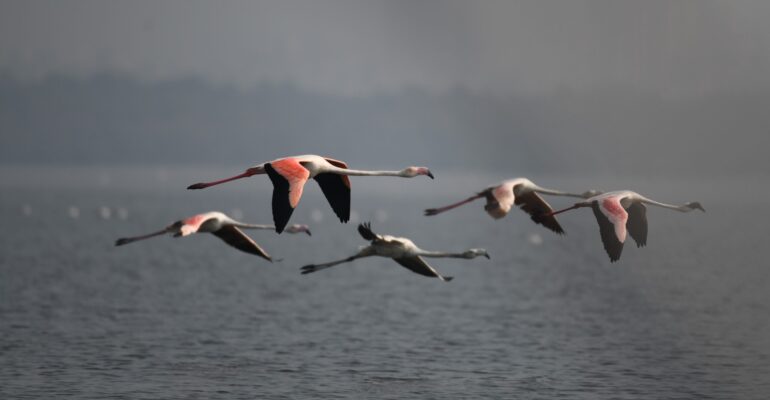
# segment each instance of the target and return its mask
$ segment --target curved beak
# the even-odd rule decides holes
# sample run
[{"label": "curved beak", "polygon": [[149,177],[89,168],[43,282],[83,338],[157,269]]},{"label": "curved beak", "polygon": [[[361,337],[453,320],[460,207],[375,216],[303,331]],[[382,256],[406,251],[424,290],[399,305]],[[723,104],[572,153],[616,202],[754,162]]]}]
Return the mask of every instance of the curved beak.
[{"label": "curved beak", "polygon": [[306,230],[305,232],[308,236],[312,236],[312,234],[311,234],[310,230]]},{"label": "curved beak", "polygon": [[487,253],[484,254],[484,255],[487,259],[491,259],[490,255]]},{"label": "curved beak", "polygon": [[436,179],[435,178],[431,171],[429,169],[426,175],[432,179]]}]

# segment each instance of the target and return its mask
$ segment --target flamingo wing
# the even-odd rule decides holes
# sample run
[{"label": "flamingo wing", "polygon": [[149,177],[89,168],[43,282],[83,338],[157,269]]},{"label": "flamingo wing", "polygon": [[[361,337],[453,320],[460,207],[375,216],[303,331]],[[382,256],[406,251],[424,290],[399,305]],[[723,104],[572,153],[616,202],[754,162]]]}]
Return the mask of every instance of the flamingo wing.
[{"label": "flamingo wing", "polygon": [[327,200],[335,213],[341,222],[348,222],[350,217],[351,190],[347,176],[331,173],[319,173],[314,178],[321,188]]},{"label": "flamingo wing", "polygon": [[446,277],[441,275],[420,256],[416,256],[412,257],[408,257],[394,258],[395,261],[402,266],[418,274],[430,277],[435,277],[447,282],[453,279],[453,277]]},{"label": "flamingo wing", "polygon": [[611,262],[617,261],[620,257],[626,236],[626,222],[628,217],[627,213],[620,203],[619,198],[615,197],[611,197],[592,202],[592,209],[599,225],[601,238],[605,249],[610,258]]},{"label": "flamingo wing", "polygon": [[311,173],[295,159],[291,158],[287,158],[264,164],[265,169],[274,187],[272,199],[272,210],[276,232],[281,233],[287,224],[302,195],[304,185],[307,181]]},{"label": "flamingo wing", "polygon": [[259,256],[268,260],[272,261],[271,257],[253,240],[238,228],[232,225],[228,225],[212,233],[224,241],[231,246],[242,251]]},{"label": "flamingo wing", "polygon": [[546,214],[553,211],[552,207],[541,197],[535,191],[527,191],[515,197],[515,204],[520,206],[521,210],[529,214],[532,220],[536,223],[540,224],[558,234],[563,235],[564,231],[554,216],[546,216]]},{"label": "flamingo wing", "polygon": [[368,222],[359,224],[358,229],[359,234],[366,240],[372,242],[385,240],[381,236],[375,233],[371,229],[371,224]]},{"label": "flamingo wing", "polygon": [[628,218],[626,225],[629,234],[635,241],[638,247],[643,247],[646,245],[648,229],[646,214],[646,206],[639,202],[634,202],[627,208]]},{"label": "flamingo wing", "polygon": [[499,186],[489,189],[481,193],[485,196],[487,202],[484,208],[489,215],[495,219],[499,219],[505,217],[514,203],[515,199],[512,189],[503,185],[499,185]]}]

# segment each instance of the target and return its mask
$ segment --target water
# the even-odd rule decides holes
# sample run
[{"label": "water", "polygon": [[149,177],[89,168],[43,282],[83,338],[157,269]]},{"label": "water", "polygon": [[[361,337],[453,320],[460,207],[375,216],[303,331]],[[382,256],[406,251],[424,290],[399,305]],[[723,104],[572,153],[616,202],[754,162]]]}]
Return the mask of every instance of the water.
[{"label": "water", "polygon": [[[299,275],[299,266],[345,257],[364,244],[351,224],[338,224],[314,183],[310,183],[292,222],[311,224],[314,236],[249,232],[268,252],[284,261],[272,263],[229,249],[210,234],[178,239],[166,237],[116,248],[114,238],[152,231],[179,217],[206,210],[242,210],[244,221],[270,222],[268,181],[257,178],[217,190],[184,192],[184,185],[231,171],[126,169],[111,170],[69,169],[5,169],[1,171],[0,294],[0,398],[394,398],[692,398],[763,399],[770,396],[770,304],[766,218],[755,213],[770,197],[763,191],[746,198],[727,197],[714,188],[741,189],[748,182],[636,179],[629,185],[599,177],[600,189],[633,187],[663,201],[701,200],[708,213],[681,214],[651,207],[649,247],[638,249],[629,242],[619,263],[610,264],[603,251],[591,211],[580,210],[560,218],[568,236],[562,238],[531,224],[521,212],[497,222],[485,216],[479,202],[434,218],[421,217],[421,209],[451,202],[500,177],[438,175],[438,180],[354,179],[353,209],[378,232],[408,236],[423,248],[441,250],[487,247],[493,260],[431,260],[433,266],[456,279],[449,283],[421,277],[384,258],[368,258],[306,276]],[[582,190],[586,178],[538,177],[543,185]],[[569,200],[552,198],[552,205],[569,205]]]}]

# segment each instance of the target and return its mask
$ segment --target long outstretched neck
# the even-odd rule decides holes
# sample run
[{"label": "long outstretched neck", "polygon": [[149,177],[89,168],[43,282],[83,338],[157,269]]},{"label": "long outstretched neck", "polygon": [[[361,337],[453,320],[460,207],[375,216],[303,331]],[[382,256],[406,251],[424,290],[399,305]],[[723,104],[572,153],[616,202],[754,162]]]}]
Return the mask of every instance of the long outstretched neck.
[{"label": "long outstretched neck", "polygon": [[335,173],[352,176],[405,176],[402,171],[378,171],[356,170],[352,169],[336,168]]},{"label": "long outstretched neck", "polygon": [[569,197],[582,198],[586,197],[582,194],[578,194],[574,193],[566,192],[550,189],[545,188],[534,185],[536,186],[532,189],[536,192],[549,195],[562,196]]},{"label": "long outstretched neck", "polygon": [[191,185],[187,187],[188,190],[203,189],[213,186],[228,182],[235,180],[249,177],[254,175],[261,174],[265,174],[264,166],[259,166],[247,169],[244,173],[231,177],[220,180],[210,182],[206,182],[196,183]]},{"label": "long outstretched neck", "polygon": [[151,238],[153,237],[162,235],[171,231],[167,228],[153,233],[134,237],[124,238],[120,238],[116,240],[115,245],[118,246],[124,245],[133,242]]},{"label": "long outstretched neck", "polygon": [[450,210],[471,202],[479,198],[484,197],[481,193],[477,195],[473,196],[459,202],[455,203],[442,207],[438,208],[426,209],[425,211],[425,215],[428,216],[436,215],[443,212]]},{"label": "long outstretched neck", "polygon": [[436,251],[420,250],[419,255],[424,257],[445,258],[466,258],[465,253],[455,253]]},{"label": "long outstretched neck", "polygon": [[245,229],[266,230],[274,230],[276,226],[272,225],[258,224],[253,224],[245,223],[238,221],[233,221],[232,224],[234,226]]},{"label": "long outstretched neck", "polygon": [[664,208],[675,210],[681,212],[688,212],[694,210],[686,205],[675,205],[659,202],[645,197],[641,197],[641,202],[648,204],[653,205]]}]

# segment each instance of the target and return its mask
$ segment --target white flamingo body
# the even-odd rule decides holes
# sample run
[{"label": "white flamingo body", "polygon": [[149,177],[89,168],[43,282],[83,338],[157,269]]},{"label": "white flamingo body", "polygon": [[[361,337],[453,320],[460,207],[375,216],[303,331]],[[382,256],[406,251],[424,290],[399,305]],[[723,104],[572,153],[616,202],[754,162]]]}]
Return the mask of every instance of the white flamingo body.
[{"label": "white flamingo body", "polygon": [[[272,259],[257,243],[244,233],[240,229],[275,229],[273,225],[250,224],[234,220],[222,212],[213,211],[194,215],[175,222],[156,232],[140,236],[118,239],[114,244],[118,246],[166,234],[171,234],[175,237],[183,237],[198,233],[211,233],[237,249],[248,253],[257,255],[271,261]],[[303,232],[311,235],[306,225],[294,224],[286,230],[291,233],[298,233]]]},{"label": "white flamingo body", "polygon": [[371,171],[350,169],[345,162],[315,155],[302,155],[281,158],[249,168],[243,173],[232,177],[217,181],[190,185],[187,189],[201,189],[238,179],[261,174],[267,174],[273,185],[272,211],[277,233],[282,232],[294,210],[298,205],[301,198],[305,183],[311,178],[317,181],[335,213],[339,218],[341,222],[348,222],[350,214],[350,196],[351,184],[348,176],[393,176],[410,178],[421,175],[434,177],[428,168],[411,166],[399,171]]},{"label": "white flamingo body", "polygon": [[648,227],[646,215],[646,204],[674,210],[681,212],[687,212],[697,209],[705,211],[699,202],[689,202],[679,206],[659,202],[648,198],[630,190],[621,190],[601,194],[591,197],[568,208],[548,214],[552,216],[573,209],[584,207],[591,207],[599,225],[601,238],[605,249],[612,262],[617,261],[622,253],[623,245],[629,234],[634,240],[638,247],[646,246]]},{"label": "white flamingo body", "polygon": [[485,249],[470,249],[461,253],[456,253],[429,251],[421,249],[408,238],[385,235],[379,235],[372,232],[369,224],[359,224],[358,231],[364,239],[370,241],[370,245],[365,247],[355,254],[344,259],[321,264],[313,264],[302,267],[302,274],[306,274],[364,257],[375,256],[390,258],[406,268],[418,274],[430,277],[435,277],[447,282],[454,278],[443,276],[425,261],[422,257],[447,257],[471,259],[480,256],[490,257]]},{"label": "white flamingo body", "polygon": [[425,210],[425,215],[429,216],[436,215],[468,203],[480,198],[486,198],[484,209],[493,219],[500,219],[506,216],[514,205],[519,205],[522,210],[528,214],[535,223],[541,224],[547,228],[559,234],[564,234],[563,230],[556,219],[548,215],[553,209],[538,193],[542,194],[583,198],[587,198],[600,192],[593,190],[579,194],[559,191],[540,187],[527,178],[520,177],[503,181],[497,184],[488,187],[465,200],[442,207]]}]

